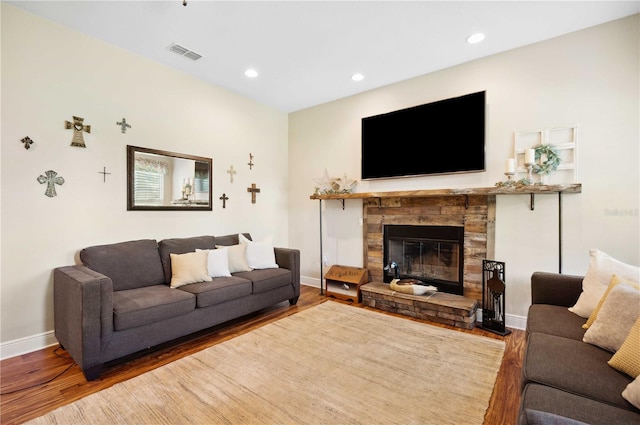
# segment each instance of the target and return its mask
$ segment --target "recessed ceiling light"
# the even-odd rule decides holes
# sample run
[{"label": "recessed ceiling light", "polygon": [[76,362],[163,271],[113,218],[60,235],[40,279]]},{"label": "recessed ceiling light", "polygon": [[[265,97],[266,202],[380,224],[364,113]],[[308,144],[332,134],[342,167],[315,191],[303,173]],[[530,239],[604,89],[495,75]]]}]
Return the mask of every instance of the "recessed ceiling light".
[{"label": "recessed ceiling light", "polygon": [[483,33],[477,33],[470,35],[466,40],[467,42],[471,44],[475,44],[480,42],[484,40],[485,36]]},{"label": "recessed ceiling light", "polygon": [[364,79],[364,76],[362,74],[358,73],[354,74],[351,77],[353,81],[360,81]]},{"label": "recessed ceiling light", "polygon": [[247,69],[245,72],[245,76],[249,77],[250,78],[254,78],[258,76],[258,72],[254,69]]}]

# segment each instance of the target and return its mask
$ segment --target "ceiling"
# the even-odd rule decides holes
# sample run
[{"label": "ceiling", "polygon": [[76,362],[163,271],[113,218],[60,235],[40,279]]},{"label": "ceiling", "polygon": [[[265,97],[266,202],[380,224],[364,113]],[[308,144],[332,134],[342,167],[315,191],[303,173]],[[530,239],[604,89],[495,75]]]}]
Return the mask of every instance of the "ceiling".
[{"label": "ceiling", "polygon": [[[295,111],[564,34],[640,12],[640,1],[345,1],[217,1],[189,0],[185,7],[180,0],[160,1],[10,1],[6,2],[51,20],[286,112]],[[198,61],[192,61],[167,49],[174,42],[203,56]],[[485,32],[486,39],[478,44],[469,44],[464,40],[474,32]],[[250,67],[260,74],[254,79],[243,74]],[[350,77],[355,73],[363,74],[364,80],[354,82]]]}]

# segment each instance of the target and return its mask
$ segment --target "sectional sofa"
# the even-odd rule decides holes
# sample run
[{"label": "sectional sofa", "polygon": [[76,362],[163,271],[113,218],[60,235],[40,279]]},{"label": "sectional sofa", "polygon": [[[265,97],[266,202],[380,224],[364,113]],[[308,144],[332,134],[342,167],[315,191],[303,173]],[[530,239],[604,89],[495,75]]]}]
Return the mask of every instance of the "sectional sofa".
[{"label": "sectional sofa", "polygon": [[87,380],[93,380],[98,377],[105,363],[285,301],[296,305],[300,292],[300,253],[297,249],[275,248],[267,241],[253,242],[249,234],[220,236],[204,236],[156,240],[138,240],[84,248],[80,253],[81,265],[59,267],[54,270],[54,303],[55,337],[81,368]]}]

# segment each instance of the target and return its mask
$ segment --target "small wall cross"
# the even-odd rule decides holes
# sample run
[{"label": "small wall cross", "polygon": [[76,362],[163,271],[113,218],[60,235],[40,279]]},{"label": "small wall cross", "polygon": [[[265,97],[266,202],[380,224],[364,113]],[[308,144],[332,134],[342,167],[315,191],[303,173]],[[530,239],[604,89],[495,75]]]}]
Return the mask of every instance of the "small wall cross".
[{"label": "small wall cross", "polygon": [[230,176],[230,183],[233,183],[234,179],[234,175],[238,173],[237,172],[236,169],[235,171],[232,164],[229,169],[226,171]]},{"label": "small wall cross", "polygon": [[21,140],[22,143],[24,143],[24,148],[27,150],[29,150],[32,144],[34,143],[32,139],[31,140],[29,136],[27,136],[22,139]]},{"label": "small wall cross", "polygon": [[103,174],[103,182],[106,182],[106,175],[108,174],[110,175],[111,173],[106,172],[106,167],[103,167],[103,171],[101,172],[97,172]]},{"label": "small wall cross", "polygon": [[121,127],[121,131],[122,133],[126,133],[127,128],[131,128],[131,124],[130,126],[126,121],[126,118],[123,117],[122,121],[115,123]]},{"label": "small wall cross", "polygon": [[72,138],[71,146],[81,147],[85,148],[86,146],[83,137],[83,131],[87,133],[91,133],[91,125],[83,125],[84,118],[73,116],[73,123],[65,120],[65,129],[73,129],[74,131],[73,140]]},{"label": "small wall cross", "polygon": [[230,199],[226,196],[226,195],[224,192],[223,195],[218,199],[222,200],[223,204],[222,208],[226,208],[226,200]]},{"label": "small wall cross", "polygon": [[44,175],[40,175],[36,180],[41,184],[47,183],[47,187],[45,195],[49,197],[55,197],[57,194],[55,188],[55,184],[61,185],[65,182],[63,177],[57,175],[57,171],[49,170],[44,173]]},{"label": "small wall cross", "polygon": [[249,163],[246,164],[249,165],[250,169],[251,170],[253,166],[254,165],[255,165],[252,161],[254,157],[251,153],[249,155],[250,159]]},{"label": "small wall cross", "polygon": [[251,187],[247,188],[247,192],[251,193],[251,200],[252,204],[255,204],[256,202],[256,194],[259,193],[260,193],[260,189],[256,187],[256,183],[252,183]]}]

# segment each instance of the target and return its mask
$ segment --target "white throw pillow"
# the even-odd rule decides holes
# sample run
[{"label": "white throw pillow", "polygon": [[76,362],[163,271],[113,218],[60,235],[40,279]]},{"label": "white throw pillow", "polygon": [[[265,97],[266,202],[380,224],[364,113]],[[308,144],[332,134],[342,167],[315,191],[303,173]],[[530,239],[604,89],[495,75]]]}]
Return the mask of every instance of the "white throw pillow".
[{"label": "white throw pillow", "polygon": [[228,265],[230,273],[243,272],[251,270],[246,258],[246,250],[247,246],[243,244],[236,245],[228,246],[216,245],[217,249],[227,250],[228,256]]},{"label": "white throw pillow", "polygon": [[275,253],[271,237],[267,238],[261,241],[251,241],[241,234],[239,234],[239,238],[240,244],[246,245],[246,250],[247,262],[252,269],[260,269],[277,268],[279,267],[275,260]]},{"label": "white throw pillow", "polygon": [[[207,268],[209,276],[214,277],[230,277],[231,275],[229,268],[228,250],[222,249],[214,249],[210,250],[201,250],[208,252],[207,264]],[[201,251],[200,249],[196,249],[196,252]]]},{"label": "white throw pillow", "polygon": [[181,254],[170,253],[172,276],[170,286],[172,288],[176,288],[187,284],[207,281],[211,281],[212,279],[207,272],[207,253],[203,251]]},{"label": "white throw pillow", "polygon": [[640,291],[624,283],[620,283],[613,288],[602,305],[596,319],[583,336],[583,341],[592,344],[609,351],[614,352],[618,351],[624,342],[636,321],[640,315]]},{"label": "white throw pillow", "polygon": [[614,274],[622,278],[638,282],[640,281],[640,267],[629,265],[613,258],[607,254],[596,249],[590,249],[590,262],[588,270],[583,280],[582,287],[583,291],[574,306],[569,308],[570,311],[584,318],[588,318],[594,310],[608,287],[611,279]]},{"label": "white throw pillow", "polygon": [[623,398],[624,398],[637,408],[640,409],[640,376],[636,378],[632,382],[628,384],[624,391],[622,393]]}]

